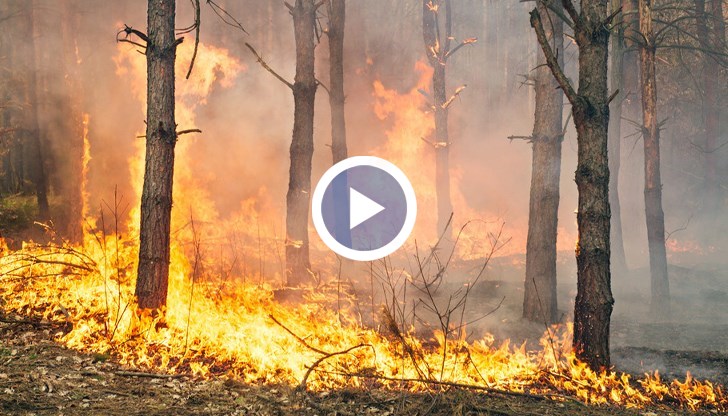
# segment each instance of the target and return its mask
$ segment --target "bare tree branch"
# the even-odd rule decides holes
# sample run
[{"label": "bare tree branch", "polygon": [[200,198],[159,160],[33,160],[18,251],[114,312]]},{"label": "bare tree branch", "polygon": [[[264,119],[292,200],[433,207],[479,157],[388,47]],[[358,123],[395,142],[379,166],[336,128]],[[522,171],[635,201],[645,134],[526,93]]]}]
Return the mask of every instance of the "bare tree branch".
[{"label": "bare tree branch", "polygon": [[477,42],[477,37],[473,37],[464,40],[454,48],[446,53],[445,55],[445,59],[449,58],[452,55],[458,51],[458,50],[467,45],[473,44]]},{"label": "bare tree branch", "polygon": [[249,34],[238,20],[223,8],[216,3],[212,0],[207,0],[207,3],[224,23],[233,27],[240,29],[244,34]]},{"label": "bare tree branch", "polygon": [[[549,43],[545,33],[540,14],[537,8],[534,8],[530,14],[530,22],[536,33],[538,41],[547,61],[549,67],[555,78],[561,87],[570,103],[574,105],[577,99],[577,94],[573,87],[561,68],[555,55]],[[569,0],[564,0],[564,3],[569,3],[573,9],[573,6]]]},{"label": "bare tree branch", "polygon": [[260,63],[262,67],[287,86],[292,90],[294,85],[288,81],[272,69],[262,58],[253,47],[253,46],[246,42],[245,44],[248,49],[254,54],[256,58],[258,63]]}]

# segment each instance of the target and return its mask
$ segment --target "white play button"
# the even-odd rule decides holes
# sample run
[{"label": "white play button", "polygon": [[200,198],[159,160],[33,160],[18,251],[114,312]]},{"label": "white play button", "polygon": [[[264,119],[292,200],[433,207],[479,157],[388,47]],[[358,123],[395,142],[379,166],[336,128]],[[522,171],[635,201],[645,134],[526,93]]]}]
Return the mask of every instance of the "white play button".
[{"label": "white play button", "polygon": [[414,189],[404,173],[393,164],[383,159],[372,156],[355,156],[343,160],[330,167],[322,176],[312,193],[312,217],[314,226],[323,243],[340,256],[357,261],[373,261],[390,255],[404,244],[413,229],[416,220],[417,204]]},{"label": "white play button", "polygon": [[352,229],[385,209],[386,208],[352,188],[350,188],[350,229]]}]

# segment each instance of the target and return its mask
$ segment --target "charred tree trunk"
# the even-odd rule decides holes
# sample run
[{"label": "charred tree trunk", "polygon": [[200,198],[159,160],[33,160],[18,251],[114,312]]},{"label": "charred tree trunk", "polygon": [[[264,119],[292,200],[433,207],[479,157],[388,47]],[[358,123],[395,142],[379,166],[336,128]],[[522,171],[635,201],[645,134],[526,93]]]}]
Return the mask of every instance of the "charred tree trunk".
[{"label": "charred tree trunk", "polygon": [[329,26],[328,34],[330,61],[330,89],[329,98],[331,110],[332,138],[332,155],[334,164],[347,158],[347,149],[345,119],[344,69],[343,61],[344,57],[345,10],[346,6],[345,0],[329,0],[328,5]]},{"label": "charred tree trunk", "polygon": [[660,145],[659,128],[657,118],[657,100],[655,66],[655,55],[656,49],[654,33],[652,27],[652,0],[639,0],[639,25],[643,40],[640,46],[640,57],[643,130],[645,187],[644,191],[650,265],[651,285],[651,310],[655,317],[665,317],[669,311],[669,305],[670,301],[665,242],[664,215],[662,204],[662,188],[660,172]]},{"label": "charred tree trunk", "polygon": [[[451,32],[451,9],[450,0],[423,0],[423,35],[426,55],[434,71],[433,78],[433,101],[435,124],[435,135],[434,146],[436,157],[436,176],[435,180],[437,205],[437,235],[451,235],[446,229],[453,211],[451,199],[449,169],[449,148],[450,144],[448,130],[448,112],[446,86],[446,63],[450,52]],[[444,36],[440,36],[439,15],[443,8],[445,15]]]},{"label": "charred tree trunk", "polygon": [[[531,137],[533,148],[526,261],[526,273],[523,310],[523,317],[532,321],[551,324],[558,321],[557,304],[556,250],[559,200],[559,185],[561,165],[563,94],[546,64],[546,58],[539,52],[535,74],[535,117],[533,133]],[[557,56],[559,66],[563,66],[563,22],[543,4],[538,3],[539,12],[544,16],[548,15],[549,24],[545,27],[546,36]],[[560,7],[557,2],[553,1],[551,7]]]},{"label": "charred tree trunk", "polygon": [[578,159],[575,177],[579,194],[577,219],[579,240],[576,251],[577,269],[577,293],[575,303],[573,344],[578,358],[586,363],[593,369],[602,369],[610,366],[609,339],[610,319],[614,301],[611,293],[610,256],[610,228],[608,142],[609,102],[607,83],[607,65],[609,36],[606,0],[582,0],[579,12],[570,0],[563,0],[563,5],[574,25],[574,35],[579,51],[579,74],[578,91],[574,89],[559,63],[546,37],[540,13],[536,8],[531,13],[531,23],[536,31],[539,43],[546,57],[548,65],[570,102],[577,132],[578,150]]},{"label": "charred tree trunk", "polygon": [[146,152],[144,181],[141,202],[140,242],[138,272],[135,294],[137,298],[139,308],[157,310],[166,305],[170,256],[170,230],[174,159],[174,151],[177,138],[175,118],[175,64],[177,41],[174,34],[175,14],[175,0],[149,0],[147,16],[148,20],[148,39],[146,47],[147,67],[147,105]]},{"label": "charred tree trunk", "polygon": [[[624,82],[625,73],[624,68],[625,43],[624,38],[625,27],[621,25],[614,28],[612,33],[611,78],[611,91],[620,91],[611,104],[609,124],[609,147],[608,145],[610,178],[609,190],[611,214],[611,230],[610,234],[611,246],[611,259],[612,275],[622,275],[627,271],[626,258],[624,246],[619,193],[619,181],[621,162],[621,140],[622,108],[625,95]],[[619,9],[623,0],[611,0],[612,11]]]},{"label": "charred tree trunk", "polygon": [[314,105],[317,86],[315,77],[314,32],[316,6],[313,0],[296,0],[292,10],[296,47],[296,70],[295,79],[292,87],[294,99],[294,122],[290,154],[291,161],[287,196],[286,249],[286,262],[287,282],[288,286],[299,286],[311,281],[312,275],[309,257],[308,220],[311,183],[311,172],[313,149]]}]

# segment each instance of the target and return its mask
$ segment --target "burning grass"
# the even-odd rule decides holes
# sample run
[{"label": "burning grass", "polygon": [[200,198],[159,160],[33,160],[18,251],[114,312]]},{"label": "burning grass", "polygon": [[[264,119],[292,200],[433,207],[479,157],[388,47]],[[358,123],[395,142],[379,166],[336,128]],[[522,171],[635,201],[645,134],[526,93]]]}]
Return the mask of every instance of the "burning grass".
[{"label": "burning grass", "polygon": [[685,380],[663,381],[656,372],[635,380],[628,375],[615,372],[596,374],[575,359],[570,349],[570,326],[550,328],[541,340],[541,349],[529,352],[525,345],[511,345],[506,341],[498,346],[490,335],[469,343],[462,334],[435,332],[430,340],[415,336],[413,328],[396,321],[392,315],[384,312],[381,329],[360,325],[352,298],[344,306],[336,293],[325,289],[304,292],[304,303],[278,303],[272,286],[217,279],[202,274],[194,261],[192,265],[179,247],[173,247],[168,304],[165,314],[155,317],[137,313],[133,300],[135,245],[133,238],[99,235],[88,236],[83,247],[26,244],[22,250],[11,252],[4,246],[0,265],[0,290],[3,310],[44,322],[57,322],[66,325],[54,337],[60,344],[84,352],[113,355],[123,365],[156,372],[185,374],[204,379],[224,376],[245,382],[281,384],[317,391],[351,388],[378,388],[417,392],[456,387],[561,400],[575,399],[587,404],[617,405],[632,408],[659,406],[728,411],[728,399],[722,387],[687,376]]}]

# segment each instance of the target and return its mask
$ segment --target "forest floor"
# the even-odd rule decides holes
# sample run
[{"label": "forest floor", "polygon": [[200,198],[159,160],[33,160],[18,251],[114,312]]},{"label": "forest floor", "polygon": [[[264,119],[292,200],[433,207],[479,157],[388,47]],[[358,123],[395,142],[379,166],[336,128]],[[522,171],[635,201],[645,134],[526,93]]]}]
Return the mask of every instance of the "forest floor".
[{"label": "forest floor", "polygon": [[506,395],[451,389],[439,393],[417,394],[388,390],[341,390],[302,393],[289,386],[273,385],[250,385],[227,379],[200,380],[181,375],[175,376],[136,373],[133,369],[123,368],[108,356],[83,354],[60,346],[51,337],[58,329],[36,324],[2,322],[0,326],[0,414],[5,415],[318,415],[577,415],[679,415],[682,411],[648,410],[629,410],[608,406],[587,406],[571,400],[557,401],[535,397]]}]

